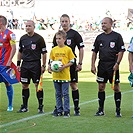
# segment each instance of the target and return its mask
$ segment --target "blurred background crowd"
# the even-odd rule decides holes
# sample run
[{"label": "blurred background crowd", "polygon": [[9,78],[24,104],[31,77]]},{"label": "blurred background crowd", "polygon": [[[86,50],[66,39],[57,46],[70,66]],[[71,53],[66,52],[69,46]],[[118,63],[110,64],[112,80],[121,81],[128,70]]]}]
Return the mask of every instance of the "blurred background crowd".
[{"label": "blurred background crowd", "polygon": [[8,21],[8,28],[14,30],[17,35],[18,41],[20,36],[24,33],[25,29],[25,22],[29,19],[34,20],[35,24],[35,30],[44,36],[44,37],[47,42],[51,42],[54,34],[60,27],[60,16],[65,13],[69,15],[71,20],[71,27],[76,30],[80,32],[83,36],[84,42],[88,43],[89,41],[89,44],[93,42],[97,34],[102,31],[101,28],[101,21],[104,17],[108,16],[112,18],[114,22],[113,27],[112,27],[115,31],[119,32],[123,35],[125,42],[129,42],[130,37],[131,38],[133,31],[133,0],[107,0],[109,1],[103,0],[81,0],[83,1],[77,0],[62,0],[64,1],[59,0],[53,1],[55,0],[0,0],[0,14],[1,14],[7,17]]}]

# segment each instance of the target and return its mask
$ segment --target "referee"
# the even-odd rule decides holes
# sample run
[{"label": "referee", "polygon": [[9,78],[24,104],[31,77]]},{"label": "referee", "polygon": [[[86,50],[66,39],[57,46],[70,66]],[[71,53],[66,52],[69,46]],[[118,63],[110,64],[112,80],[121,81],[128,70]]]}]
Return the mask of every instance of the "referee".
[{"label": "referee", "polygon": [[104,115],[104,109],[105,93],[105,89],[108,79],[111,84],[112,82],[114,70],[116,74],[114,84],[114,97],[116,108],[116,117],[121,117],[120,109],[121,99],[121,93],[119,83],[119,66],[123,56],[123,54],[125,50],[124,43],[121,35],[111,29],[113,22],[111,18],[107,17],[105,17],[102,21],[102,29],[104,32],[97,36],[93,46],[92,52],[93,51],[92,55],[91,70],[91,71],[94,75],[96,72],[95,62],[97,57],[97,53],[99,52],[99,61],[97,69],[97,74],[98,90],[98,97],[99,105],[98,112],[96,112],[95,116],[100,116]]},{"label": "referee", "polygon": [[[21,73],[21,78],[20,80],[22,84],[22,93],[23,105],[22,103],[20,110],[17,112],[28,112],[28,99],[30,95],[29,86],[31,78],[36,88],[36,94],[38,101],[39,105],[38,109],[38,113],[43,113],[43,90],[39,90],[38,92],[38,86],[41,74],[44,73],[45,69],[46,59],[46,53],[47,53],[45,41],[44,41],[43,37],[38,34],[34,32],[35,25],[33,21],[32,20],[28,20],[26,23],[26,30],[27,34],[23,35],[20,39],[19,45],[19,49],[17,59],[17,68]],[[41,54],[42,56],[42,67],[41,64]],[[21,64],[21,59],[23,60]],[[19,66],[21,65],[21,67]]]},{"label": "referee", "polygon": [[[67,33],[67,37],[65,38],[67,38],[65,42],[65,44],[71,48],[75,56],[76,57],[77,57],[75,52],[75,48],[77,47],[79,51],[79,60],[77,65],[76,61],[75,59],[75,63],[71,66],[70,67],[70,73],[71,79],[70,84],[72,91],[72,96],[74,104],[74,115],[76,116],[80,116],[79,105],[79,97],[78,84],[77,86],[78,80],[78,72],[82,70],[82,64],[84,52],[84,47],[83,40],[80,34],[76,31],[72,29],[71,30],[70,23],[70,18],[67,14],[63,14],[60,19],[60,23],[63,30]],[[53,47],[56,46],[57,46],[56,39],[54,36],[53,43]],[[56,112],[56,109],[55,109],[53,113]]]}]

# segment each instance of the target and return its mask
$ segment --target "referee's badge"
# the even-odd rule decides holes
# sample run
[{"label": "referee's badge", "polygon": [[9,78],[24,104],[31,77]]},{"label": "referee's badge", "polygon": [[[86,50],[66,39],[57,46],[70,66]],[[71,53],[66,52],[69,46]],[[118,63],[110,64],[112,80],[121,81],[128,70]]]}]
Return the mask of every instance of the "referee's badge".
[{"label": "referee's badge", "polygon": [[67,39],[67,45],[70,45],[71,44],[71,40],[69,39]]},{"label": "referee's badge", "polygon": [[31,44],[31,49],[34,50],[36,49],[36,44]]},{"label": "referee's badge", "polygon": [[113,48],[115,47],[115,42],[110,42],[110,47]]}]

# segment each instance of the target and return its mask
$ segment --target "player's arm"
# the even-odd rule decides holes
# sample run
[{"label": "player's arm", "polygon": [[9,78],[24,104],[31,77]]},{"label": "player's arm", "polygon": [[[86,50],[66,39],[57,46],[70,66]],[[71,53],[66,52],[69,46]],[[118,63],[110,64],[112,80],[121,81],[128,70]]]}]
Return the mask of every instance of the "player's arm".
[{"label": "player's arm", "polygon": [[82,64],[84,53],[84,45],[83,40],[81,35],[77,32],[75,35],[75,39],[74,37],[76,43],[79,50],[79,61],[76,69],[77,71],[81,71],[82,69]]},{"label": "player's arm", "polygon": [[82,65],[84,53],[84,50],[82,46],[79,50],[79,61],[77,67],[77,71],[81,71],[82,69]]},{"label": "player's arm", "polygon": [[46,62],[47,54],[45,53],[43,54],[42,55],[42,73],[44,73],[46,69]]},{"label": "player's arm", "polygon": [[17,57],[17,70],[20,71],[20,67],[21,63],[22,54],[19,50],[18,52]]},{"label": "player's arm", "polygon": [[50,56],[48,64],[48,73],[52,74],[50,73],[52,73],[51,67],[51,63],[52,63],[54,59],[53,52],[53,48],[50,52]]},{"label": "player's arm", "polygon": [[61,71],[66,68],[69,67],[74,64],[75,59],[74,58],[72,59],[66,64],[59,68],[60,72]]},{"label": "player's arm", "polygon": [[52,74],[50,73],[52,73],[51,67],[51,64],[53,60],[51,59],[49,59],[48,68],[48,73]]},{"label": "player's arm", "polygon": [[124,51],[123,53],[122,51],[118,53],[118,57],[116,62],[113,68],[114,72],[115,71],[119,69],[119,65],[123,57]]},{"label": "player's arm", "polygon": [[9,42],[11,46],[11,50],[9,58],[7,63],[6,66],[10,66],[12,62],[12,60],[16,52],[16,37],[14,33],[11,33],[9,36]]},{"label": "player's arm", "polygon": [[91,72],[94,74],[96,74],[96,69],[95,64],[97,56],[97,53],[93,51],[91,61]]},{"label": "player's arm", "polygon": [[12,47],[11,51],[10,56],[6,65],[7,67],[11,67],[10,66],[12,62],[12,60],[16,52],[16,45],[15,44],[10,46]]},{"label": "player's arm", "polygon": [[42,62],[41,73],[44,73],[46,69],[46,64],[47,52],[46,45],[45,41],[43,37],[41,37],[40,40],[41,48],[40,46],[41,50],[41,56]]}]

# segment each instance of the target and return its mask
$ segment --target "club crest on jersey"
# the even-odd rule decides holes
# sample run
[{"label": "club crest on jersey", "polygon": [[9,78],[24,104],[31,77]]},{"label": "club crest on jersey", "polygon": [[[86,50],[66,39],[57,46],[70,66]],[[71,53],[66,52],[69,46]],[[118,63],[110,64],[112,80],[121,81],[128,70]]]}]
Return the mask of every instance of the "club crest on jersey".
[{"label": "club crest on jersey", "polygon": [[115,47],[115,42],[110,42],[110,47],[113,48]]},{"label": "club crest on jersey", "polygon": [[34,50],[36,49],[36,44],[31,44],[31,49]]},{"label": "club crest on jersey", "polygon": [[67,45],[70,45],[71,44],[71,40],[69,39],[67,39]]}]

